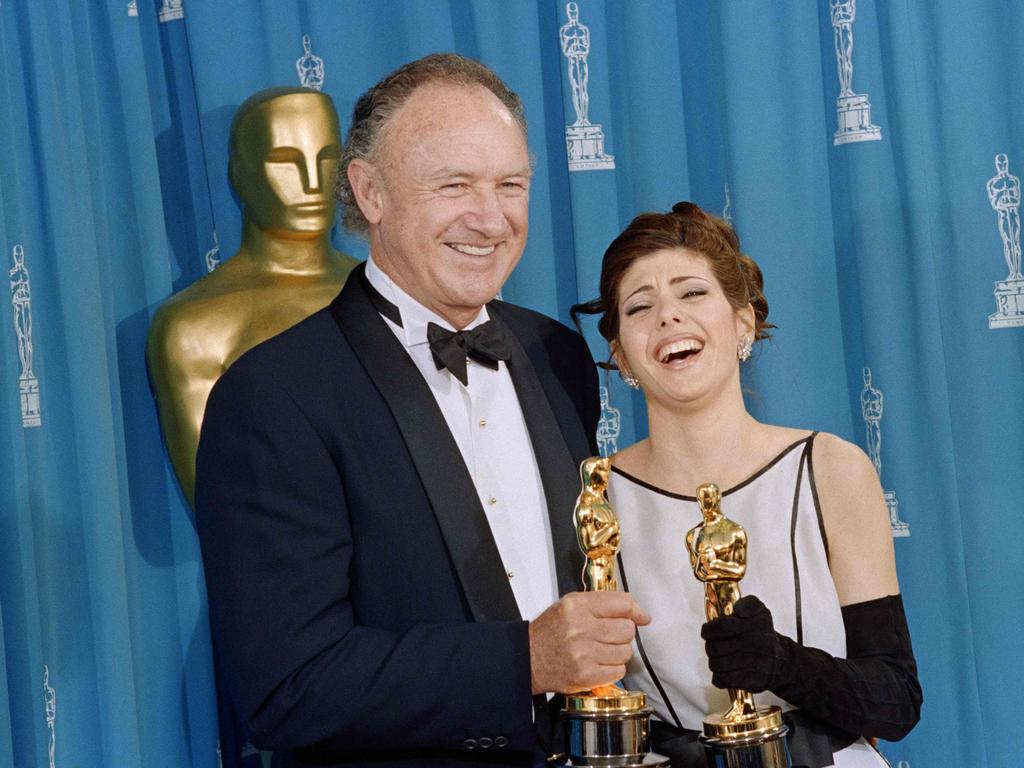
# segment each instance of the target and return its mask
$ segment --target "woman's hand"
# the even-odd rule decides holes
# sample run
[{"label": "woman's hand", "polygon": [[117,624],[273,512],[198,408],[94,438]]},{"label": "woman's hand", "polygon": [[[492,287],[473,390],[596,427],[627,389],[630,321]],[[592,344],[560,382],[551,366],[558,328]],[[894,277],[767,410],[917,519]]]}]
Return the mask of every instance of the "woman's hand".
[{"label": "woman's hand", "polygon": [[705,644],[713,685],[723,689],[741,689],[754,693],[772,689],[785,674],[787,655],[780,635],[774,630],[771,612],[756,596],[747,595],[736,602],[731,615],[719,617],[704,624],[701,631]]}]

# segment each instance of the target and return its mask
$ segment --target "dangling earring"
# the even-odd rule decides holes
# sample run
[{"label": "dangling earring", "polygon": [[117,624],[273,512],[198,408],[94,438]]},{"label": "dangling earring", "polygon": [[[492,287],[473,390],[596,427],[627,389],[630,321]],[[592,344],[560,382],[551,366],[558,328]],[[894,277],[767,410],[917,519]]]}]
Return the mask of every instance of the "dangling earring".
[{"label": "dangling earring", "polygon": [[639,389],[639,381],[629,370],[619,366],[619,375],[623,382],[632,389]]},{"label": "dangling earring", "polygon": [[749,337],[743,336],[740,342],[737,346],[737,356],[740,362],[745,362],[751,357],[752,347],[752,342]]}]

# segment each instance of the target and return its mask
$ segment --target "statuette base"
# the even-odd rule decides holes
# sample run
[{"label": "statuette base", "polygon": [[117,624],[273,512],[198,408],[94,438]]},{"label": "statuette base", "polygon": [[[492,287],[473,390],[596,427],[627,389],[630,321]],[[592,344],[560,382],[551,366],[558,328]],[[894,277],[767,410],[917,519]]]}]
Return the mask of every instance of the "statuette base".
[{"label": "statuette base", "polygon": [[789,729],[782,721],[781,710],[777,707],[765,707],[757,710],[755,714],[742,718],[726,720],[723,716],[710,716],[704,723],[704,735],[698,738],[704,747],[708,768],[791,768],[791,762],[785,737]]},{"label": "statuette base", "polygon": [[23,427],[37,427],[41,426],[40,400],[38,379],[34,376],[19,377],[19,392]]},{"label": "statuette base", "polygon": [[565,711],[570,714],[585,713],[602,713],[615,714],[639,712],[646,709],[646,697],[644,693],[624,691],[620,694],[611,696],[585,694],[568,695]]},{"label": "statuette base", "polygon": [[838,145],[857,142],[881,140],[881,128],[871,123],[871,106],[867,94],[853,94],[848,96],[840,96],[837,100],[837,113],[838,127],[834,135],[834,144]]},{"label": "statuette base", "polygon": [[643,693],[622,691],[621,695],[603,696],[580,694],[568,697],[562,716],[565,727],[566,749],[570,766],[593,766],[597,768],[637,768],[655,766],[666,768],[669,764],[667,759],[650,751],[650,718],[653,711],[646,706],[646,697]]},{"label": "statuette base", "polygon": [[758,738],[765,735],[774,733],[783,727],[783,723],[780,709],[775,706],[758,708],[753,714],[734,718],[726,718],[724,714],[714,715],[709,715],[703,724],[705,737],[723,741],[731,741]]},{"label": "statuette base", "polygon": [[989,329],[1013,327],[1024,327],[1024,280],[1006,280],[995,282],[994,294],[997,305],[997,312],[989,316],[988,325]]},{"label": "statuette base", "polygon": [[594,124],[571,125],[566,128],[566,139],[569,167],[571,171],[615,169],[614,156],[607,155],[604,150],[604,134],[601,126]]}]

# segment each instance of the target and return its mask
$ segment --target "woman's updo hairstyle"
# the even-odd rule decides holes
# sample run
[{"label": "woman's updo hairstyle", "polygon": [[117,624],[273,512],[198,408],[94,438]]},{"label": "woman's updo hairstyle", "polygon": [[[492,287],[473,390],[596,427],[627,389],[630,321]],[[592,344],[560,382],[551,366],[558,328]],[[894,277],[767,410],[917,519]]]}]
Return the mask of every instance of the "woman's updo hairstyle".
[{"label": "woman's updo hairstyle", "polygon": [[769,338],[767,329],[776,327],[767,321],[769,307],[763,292],[763,278],[760,268],[750,257],[740,252],[739,240],[729,223],[719,217],[709,214],[692,202],[682,201],[674,205],[669,213],[648,212],[638,215],[609,246],[603,256],[599,298],[572,307],[571,312],[574,319],[583,314],[601,314],[597,328],[608,342],[617,341],[619,333],[619,288],[623,277],[634,262],[657,251],[684,248],[700,254],[706,258],[728,301],[737,310],[751,304],[755,320],[754,341]]}]

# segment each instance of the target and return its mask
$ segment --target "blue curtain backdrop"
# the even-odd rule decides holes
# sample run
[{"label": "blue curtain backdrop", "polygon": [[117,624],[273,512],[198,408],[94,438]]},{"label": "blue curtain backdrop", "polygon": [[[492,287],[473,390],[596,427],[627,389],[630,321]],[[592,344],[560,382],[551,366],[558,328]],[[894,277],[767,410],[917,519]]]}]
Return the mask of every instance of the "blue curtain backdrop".
[{"label": "blue curtain backdrop", "polygon": [[[761,263],[777,332],[745,371],[751,409],[763,420],[831,431],[860,444],[876,458],[890,503],[899,571],[926,694],[922,723],[905,741],[882,748],[899,767],[1019,766],[1024,745],[1011,694],[1024,677],[1024,648],[1016,626],[1024,610],[1024,282],[1008,274],[1019,267],[1019,176],[1024,169],[1024,8],[1015,2],[782,0],[578,1],[578,22],[565,35],[579,40],[586,26],[586,121],[581,121],[559,32],[571,20],[564,0],[180,1],[1,0],[0,19],[0,245],[11,289],[0,305],[0,636],[0,766],[217,766],[216,700],[201,567],[193,522],[166,462],[143,356],[146,329],[156,307],[238,249],[241,216],[226,176],[228,124],[235,107],[256,89],[308,81],[333,96],[345,131],[356,96],[394,67],[430,51],[452,50],[481,59],[524,96],[536,164],[529,245],[503,296],[567,321],[570,304],[595,296],[603,248],[634,214],[689,198],[732,219],[748,252]],[[645,433],[642,400],[613,379],[601,437],[605,448],[623,447]],[[364,258],[366,244],[337,232],[338,247]],[[588,325],[594,357],[605,358],[607,347]]]}]

